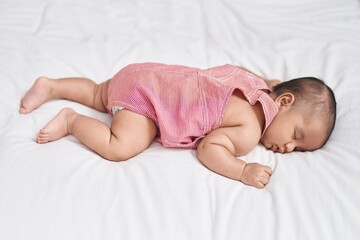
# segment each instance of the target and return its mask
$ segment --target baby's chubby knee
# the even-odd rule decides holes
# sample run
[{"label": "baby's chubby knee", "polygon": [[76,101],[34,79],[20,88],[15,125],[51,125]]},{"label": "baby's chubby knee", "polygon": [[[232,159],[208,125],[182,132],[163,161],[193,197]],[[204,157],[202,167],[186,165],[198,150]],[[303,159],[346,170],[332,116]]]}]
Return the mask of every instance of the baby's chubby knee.
[{"label": "baby's chubby knee", "polygon": [[125,161],[137,155],[137,152],[133,150],[131,145],[129,143],[121,141],[118,141],[118,139],[112,139],[109,144],[106,148],[102,149],[101,153],[99,153],[102,157],[110,161],[118,162]]}]

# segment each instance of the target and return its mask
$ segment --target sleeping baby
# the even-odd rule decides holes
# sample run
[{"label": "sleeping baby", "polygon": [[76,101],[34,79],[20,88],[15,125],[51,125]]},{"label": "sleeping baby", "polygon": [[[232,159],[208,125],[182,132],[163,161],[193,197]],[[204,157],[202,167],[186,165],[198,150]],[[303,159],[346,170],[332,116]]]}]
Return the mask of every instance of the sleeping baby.
[{"label": "sleeping baby", "polygon": [[269,181],[272,171],[270,167],[257,163],[247,163],[237,157],[246,154],[253,150],[259,142],[274,152],[287,153],[294,151],[311,151],[321,148],[328,140],[335,126],[336,114],[336,103],[333,91],[319,79],[312,77],[299,78],[284,82],[265,80],[247,70],[231,65],[224,65],[202,70],[197,68],[175,65],[168,65],[156,63],[130,64],[122,69],[111,79],[99,84],[87,78],[70,78],[52,79],[45,77],[39,77],[21,101],[19,113],[28,114],[49,99],[66,99],[78,102],[103,112],[108,112],[112,118],[111,127],[96,119],[82,115],[69,108],[64,108],[47,124],[38,133],[37,142],[41,144],[57,140],[69,134],[73,135],[81,142],[104,158],[113,161],[124,161],[142,152],[155,140],[161,143],[164,147],[197,149],[197,157],[207,168],[226,177],[237,180],[257,188],[263,188]]}]

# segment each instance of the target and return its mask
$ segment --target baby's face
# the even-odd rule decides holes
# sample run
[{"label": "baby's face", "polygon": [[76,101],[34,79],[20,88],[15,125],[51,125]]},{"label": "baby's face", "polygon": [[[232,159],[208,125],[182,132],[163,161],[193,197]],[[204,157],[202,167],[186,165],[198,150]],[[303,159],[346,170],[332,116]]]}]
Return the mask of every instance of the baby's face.
[{"label": "baby's face", "polygon": [[266,131],[260,141],[266,148],[271,150],[274,152],[286,153],[294,151],[310,151],[315,150],[321,147],[325,141],[326,135],[326,128],[319,118],[313,117],[309,117],[297,110],[293,111],[289,110],[279,111]]}]

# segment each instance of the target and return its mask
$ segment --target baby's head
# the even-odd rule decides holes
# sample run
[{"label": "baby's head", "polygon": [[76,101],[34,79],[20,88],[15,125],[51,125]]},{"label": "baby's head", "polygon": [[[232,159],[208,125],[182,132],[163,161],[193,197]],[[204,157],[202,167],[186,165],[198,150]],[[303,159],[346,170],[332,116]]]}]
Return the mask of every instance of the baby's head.
[{"label": "baby's head", "polygon": [[269,95],[274,99],[279,111],[268,128],[265,132],[261,140],[264,146],[276,152],[290,152],[295,150],[304,151],[311,151],[322,147],[328,140],[334,128],[336,119],[336,102],[333,91],[322,81],[316,78],[308,77],[294,79],[281,83],[273,88],[273,92]]}]

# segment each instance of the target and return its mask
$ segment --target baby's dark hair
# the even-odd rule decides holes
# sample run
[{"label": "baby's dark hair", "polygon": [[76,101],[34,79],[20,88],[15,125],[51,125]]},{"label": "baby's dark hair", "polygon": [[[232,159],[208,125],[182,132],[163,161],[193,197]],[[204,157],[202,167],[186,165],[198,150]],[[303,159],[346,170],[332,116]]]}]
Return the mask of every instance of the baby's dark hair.
[{"label": "baby's dark hair", "polygon": [[313,77],[302,77],[283,82],[273,87],[273,91],[278,97],[282,94],[287,92],[292,93],[295,97],[295,101],[294,106],[299,104],[304,105],[309,108],[311,115],[314,116],[319,117],[327,127],[327,134],[323,145],[327,142],[335,126],[336,116],[336,105],[337,105],[334,93],[331,88],[326,85],[323,81],[317,78]]}]

